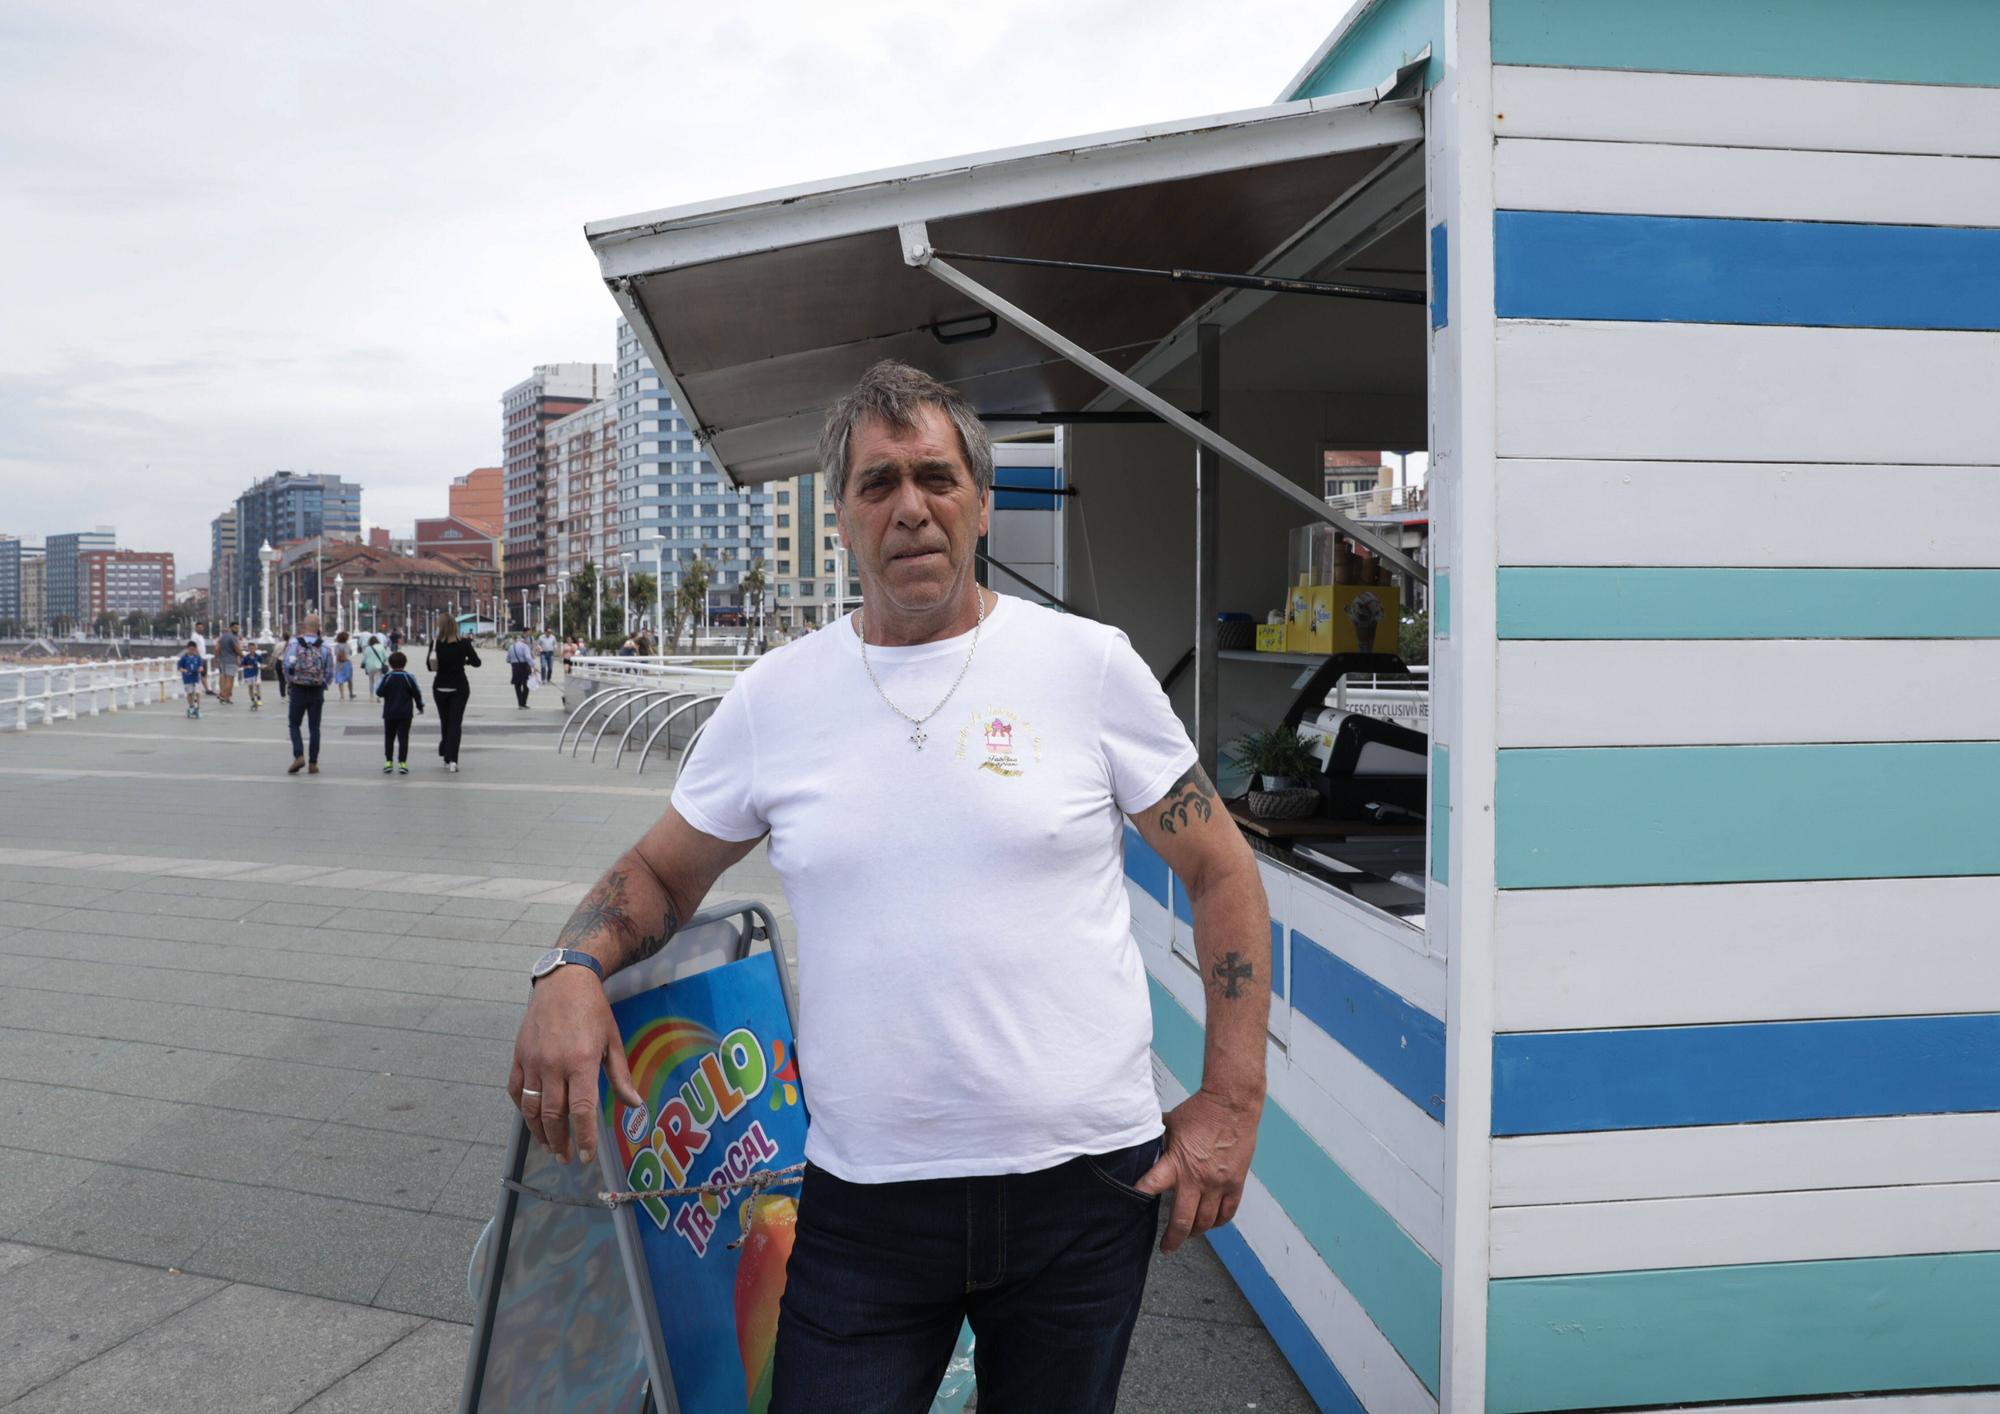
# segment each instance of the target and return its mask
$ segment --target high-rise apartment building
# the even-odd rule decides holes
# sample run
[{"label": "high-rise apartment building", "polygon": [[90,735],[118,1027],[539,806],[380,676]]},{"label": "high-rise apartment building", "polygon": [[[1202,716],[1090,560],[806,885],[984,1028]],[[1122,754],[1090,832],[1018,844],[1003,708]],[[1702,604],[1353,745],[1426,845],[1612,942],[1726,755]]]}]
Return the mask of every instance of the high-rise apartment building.
[{"label": "high-rise apartment building", "polygon": [[24,631],[25,626],[22,613],[21,580],[24,545],[17,536],[0,533],[0,631],[15,633]]},{"label": "high-rise apartment building", "polygon": [[174,602],[174,556],[169,552],[148,552],[114,549],[85,551],[77,557],[81,587],[81,622],[91,624],[106,614],[118,619],[136,610],[151,615],[171,612]]},{"label": "high-rise apartment building", "polygon": [[254,484],[237,499],[235,509],[237,542],[235,616],[247,624],[262,622],[261,569],[257,553],[265,542],[276,548],[290,541],[322,536],[331,541],[361,541],[361,487],[334,475],[278,471]]},{"label": "high-rise apartment building", "polygon": [[238,574],[238,559],[240,548],[237,536],[237,514],[233,505],[211,521],[211,554],[209,574],[209,597],[212,617],[224,623],[242,620]]},{"label": "high-rise apartment building", "polygon": [[547,433],[549,424],[611,394],[614,369],[608,364],[570,363],[535,366],[531,376],[503,393],[504,571],[508,602],[517,604],[523,591],[532,597],[544,590],[550,556],[549,529],[551,498]]},{"label": "high-rise apartment building", "polygon": [[51,628],[58,633],[73,632],[88,621],[84,613],[83,582],[79,557],[90,551],[116,549],[116,530],[111,527],[100,526],[92,530],[47,536],[46,545],[47,610]]},{"label": "high-rise apartment building", "polygon": [[449,488],[447,514],[471,525],[483,528],[496,537],[501,536],[505,523],[504,470],[500,467],[481,467],[453,480]]},{"label": "high-rise apartment building", "polygon": [[[710,565],[710,619],[746,613],[743,580],[757,559],[765,560],[767,618],[776,602],[772,595],[773,516],[777,499],[791,483],[738,489],[703,454],[692,429],[666,390],[626,320],[617,324],[618,373],[617,406],[618,479],[616,517],[616,551],[631,555],[634,570],[657,571],[664,565],[666,594],[677,593],[683,566],[698,557]],[[607,567],[617,568],[615,552]]]},{"label": "high-rise apartment building", "polygon": [[27,633],[37,635],[47,632],[49,628],[46,586],[46,559],[44,547],[23,546],[21,550],[20,573],[21,621]]},{"label": "high-rise apartment building", "polygon": [[587,563],[605,567],[618,554],[618,441],[616,405],[606,398],[550,423],[546,433],[550,470],[551,512],[547,577],[579,573]]}]

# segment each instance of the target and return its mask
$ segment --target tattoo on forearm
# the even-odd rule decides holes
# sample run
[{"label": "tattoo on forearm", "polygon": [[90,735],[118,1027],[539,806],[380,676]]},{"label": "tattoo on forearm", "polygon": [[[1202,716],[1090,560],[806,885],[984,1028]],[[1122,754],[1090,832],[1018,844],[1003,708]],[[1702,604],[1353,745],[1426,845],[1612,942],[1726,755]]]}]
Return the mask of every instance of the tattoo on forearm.
[{"label": "tattoo on forearm", "polygon": [[1178,827],[1189,824],[1191,816],[1205,822],[1210,819],[1216,792],[1198,764],[1192,766],[1175,781],[1162,804],[1158,823],[1165,833],[1175,833]]},{"label": "tattoo on forearm", "polygon": [[1223,987],[1222,995],[1230,1000],[1241,996],[1240,984],[1254,980],[1254,967],[1235,951],[1229,951],[1212,970],[1212,975]]},{"label": "tattoo on forearm", "polygon": [[[583,949],[585,944],[604,933],[612,933],[630,954],[626,961],[638,961],[655,955],[677,930],[681,922],[670,900],[665,905],[664,915],[657,926],[648,930],[635,920],[628,908],[629,889],[627,871],[616,867],[586,895],[558,935],[558,947]],[[607,957],[599,961],[615,961]]]}]

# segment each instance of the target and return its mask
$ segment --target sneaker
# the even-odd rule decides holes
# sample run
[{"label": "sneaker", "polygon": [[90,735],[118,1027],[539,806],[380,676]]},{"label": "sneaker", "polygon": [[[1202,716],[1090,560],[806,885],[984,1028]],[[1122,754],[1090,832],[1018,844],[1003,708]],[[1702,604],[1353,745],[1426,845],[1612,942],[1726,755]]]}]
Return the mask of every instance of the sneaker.
[{"label": "sneaker", "polygon": [[455,761],[447,762],[447,770],[451,773],[455,774],[459,772],[459,763]]},{"label": "sneaker", "polygon": [[398,765],[397,769],[399,773],[405,775],[409,774],[409,768],[406,762]]},{"label": "sneaker", "polygon": [[200,709],[198,708],[193,709],[191,714],[195,719],[199,719],[201,715]]},{"label": "sneaker", "polygon": [[385,774],[391,773],[394,768],[393,762],[386,759],[381,771]]}]

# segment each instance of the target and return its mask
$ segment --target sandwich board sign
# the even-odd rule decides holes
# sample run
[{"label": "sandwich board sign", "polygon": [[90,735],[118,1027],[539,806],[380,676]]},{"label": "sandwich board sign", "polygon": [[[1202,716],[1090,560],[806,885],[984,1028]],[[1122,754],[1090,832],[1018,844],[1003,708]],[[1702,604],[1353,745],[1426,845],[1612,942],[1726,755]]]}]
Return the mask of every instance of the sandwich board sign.
[{"label": "sandwich board sign", "polygon": [[[768,1404],[780,1297],[797,1218],[796,1180],[752,1187],[723,1187],[803,1165],[808,1112],[794,1052],[792,990],[770,913],[759,904],[739,904],[705,911],[677,934],[670,952],[613,976],[606,987],[644,1107],[624,1106],[600,1079],[600,1137],[597,1165],[564,1165],[534,1146],[517,1116],[498,1210],[474,1255],[476,1322],[460,1414],[560,1409],[586,1414],[762,1414]],[[936,1411],[961,1409],[970,1389],[969,1335],[962,1335]],[[604,1191],[663,1195],[606,1206],[597,1196]]]}]

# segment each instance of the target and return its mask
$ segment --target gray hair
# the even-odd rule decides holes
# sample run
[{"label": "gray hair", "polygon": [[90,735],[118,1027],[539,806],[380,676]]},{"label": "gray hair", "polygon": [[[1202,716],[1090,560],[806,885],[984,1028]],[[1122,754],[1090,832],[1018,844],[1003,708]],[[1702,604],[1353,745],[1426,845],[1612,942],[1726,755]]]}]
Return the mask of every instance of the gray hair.
[{"label": "gray hair", "polygon": [[856,426],[866,418],[878,419],[900,432],[913,429],[921,407],[933,406],[942,411],[956,431],[964,460],[982,497],[991,488],[993,477],[992,443],[984,425],[966,398],[955,388],[910,365],[893,360],[881,360],[867,370],[851,391],[829,407],[818,444],[818,464],[836,503],[843,499],[849,468],[851,441]]}]

